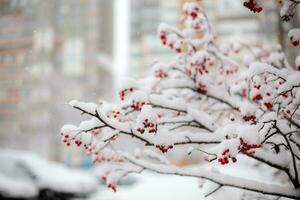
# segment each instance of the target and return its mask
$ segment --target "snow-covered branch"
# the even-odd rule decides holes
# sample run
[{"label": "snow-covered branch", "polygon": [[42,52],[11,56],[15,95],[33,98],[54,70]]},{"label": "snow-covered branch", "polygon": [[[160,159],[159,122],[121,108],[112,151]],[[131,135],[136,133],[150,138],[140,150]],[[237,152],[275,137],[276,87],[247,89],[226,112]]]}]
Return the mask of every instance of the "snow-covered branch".
[{"label": "snow-covered branch", "polygon": [[[104,177],[107,182],[107,186],[115,191],[118,180],[130,172],[141,173],[145,168],[162,173],[198,177],[217,183],[218,187],[213,192],[222,187],[228,186],[251,191],[258,193],[298,199],[300,195],[299,191],[300,185],[299,175],[300,167],[300,72],[293,70],[285,61],[286,59],[280,48],[268,49],[253,47],[249,44],[237,41],[228,45],[219,44],[205,14],[196,3],[185,3],[184,8],[184,15],[182,22],[185,28],[181,30],[165,24],[159,26],[158,31],[162,44],[175,51],[177,55],[175,59],[169,63],[158,62],[153,65],[153,76],[139,80],[127,79],[119,90],[120,101],[117,105],[102,101],[98,104],[81,102],[74,100],[68,104],[91,118],[77,125],[65,125],[61,130],[61,137],[68,146],[74,143],[78,146],[84,146],[85,150],[92,156],[94,162],[104,163],[107,167]],[[261,182],[213,171],[208,166],[233,166],[245,162],[244,158],[253,164],[253,168],[259,171],[266,166],[280,176],[272,176],[270,181]],[[186,153],[186,157],[196,150],[202,153],[203,157],[196,169],[180,168],[173,165],[167,154],[180,146],[189,149]],[[144,147],[134,152],[121,153],[113,143],[117,140],[123,141],[121,134],[132,138],[133,144],[140,143]],[[259,12],[259,5],[250,0],[245,6]],[[242,63],[234,57],[251,54]],[[274,184],[274,179],[278,184]]]},{"label": "snow-covered branch", "polygon": [[285,197],[296,199],[300,198],[300,189],[295,189],[291,187],[284,187],[279,185],[273,184],[266,184],[262,182],[255,181],[248,179],[238,177],[220,173],[221,172],[213,172],[203,167],[197,167],[197,169],[193,168],[181,168],[174,166],[162,164],[157,164],[153,163],[143,160],[135,158],[129,154],[121,153],[123,157],[129,161],[129,162],[148,170],[154,171],[158,173],[165,174],[172,174],[189,177],[196,177],[206,179],[215,183],[223,187],[224,186],[233,187],[261,193],[265,194],[270,195]]}]

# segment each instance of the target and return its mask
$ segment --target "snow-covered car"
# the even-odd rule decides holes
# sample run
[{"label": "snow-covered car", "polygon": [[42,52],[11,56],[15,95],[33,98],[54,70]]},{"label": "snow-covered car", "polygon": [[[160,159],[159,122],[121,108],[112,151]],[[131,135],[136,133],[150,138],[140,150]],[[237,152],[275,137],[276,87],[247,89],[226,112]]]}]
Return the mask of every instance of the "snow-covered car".
[{"label": "snow-covered car", "polygon": [[89,174],[85,172],[80,170],[70,169],[63,165],[58,163],[48,161],[37,155],[32,153],[14,150],[0,150],[0,157],[2,168],[8,167],[4,173],[8,176],[14,177],[15,172],[21,175],[15,179],[28,180],[28,177],[36,185],[39,190],[39,199],[67,199],[87,196],[96,190],[98,186],[97,182],[95,178]]},{"label": "snow-covered car", "polygon": [[[7,200],[21,200],[21,199],[25,200],[36,199],[38,195],[38,190],[36,186],[29,180],[20,180],[0,173],[0,199]],[[17,172],[14,176],[18,176]],[[1,164],[0,167],[1,169]]]}]

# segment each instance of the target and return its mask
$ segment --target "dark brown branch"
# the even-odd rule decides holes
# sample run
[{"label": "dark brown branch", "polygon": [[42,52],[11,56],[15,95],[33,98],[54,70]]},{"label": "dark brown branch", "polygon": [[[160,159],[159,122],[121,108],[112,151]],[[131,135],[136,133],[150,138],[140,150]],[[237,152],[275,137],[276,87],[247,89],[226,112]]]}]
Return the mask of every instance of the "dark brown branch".
[{"label": "dark brown branch", "polygon": [[[182,170],[167,170],[164,168],[169,166],[163,165],[159,165],[153,164],[145,166],[145,164],[142,164],[135,159],[133,159],[127,156],[123,155],[124,159],[125,159],[129,162],[137,166],[145,168],[145,169],[153,171],[161,174],[174,175],[184,176],[189,177],[193,177],[202,178],[210,181],[220,185],[225,186],[251,191],[260,193],[268,195],[278,196],[290,198],[295,199],[299,199],[300,195],[290,194],[283,194],[278,191],[267,191],[262,188],[258,189],[254,187],[247,187],[242,185],[244,184],[235,184],[231,182],[231,179],[236,177],[226,177],[225,176],[223,180],[217,180],[217,178],[212,177],[203,175],[195,174],[187,172],[185,172]],[[252,181],[250,180],[246,180],[245,178],[245,181]],[[227,180],[230,179],[229,181]]]}]

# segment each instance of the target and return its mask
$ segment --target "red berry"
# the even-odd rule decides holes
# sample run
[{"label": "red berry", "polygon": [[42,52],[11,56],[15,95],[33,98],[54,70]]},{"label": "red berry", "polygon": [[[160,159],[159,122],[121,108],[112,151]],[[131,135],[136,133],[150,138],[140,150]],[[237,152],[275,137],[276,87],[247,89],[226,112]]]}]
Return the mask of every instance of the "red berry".
[{"label": "red berry", "polygon": [[263,98],[261,94],[258,94],[251,99],[256,102],[262,99]]},{"label": "red berry", "polygon": [[258,13],[262,11],[263,10],[262,7],[261,7],[257,4],[257,0],[248,0],[242,4],[250,10],[254,12],[255,13],[257,12]]},{"label": "red berry", "polygon": [[300,42],[300,40],[296,40],[292,37],[290,37],[290,40],[293,46],[298,46]]},{"label": "red berry", "polygon": [[265,107],[270,110],[272,109],[273,105],[269,102],[264,102]]},{"label": "red berry", "polygon": [[192,13],[191,11],[191,15],[194,20],[198,15],[197,12],[193,11]]},{"label": "red berry", "polygon": [[104,181],[106,181],[107,177],[105,176],[101,176],[101,179]]}]

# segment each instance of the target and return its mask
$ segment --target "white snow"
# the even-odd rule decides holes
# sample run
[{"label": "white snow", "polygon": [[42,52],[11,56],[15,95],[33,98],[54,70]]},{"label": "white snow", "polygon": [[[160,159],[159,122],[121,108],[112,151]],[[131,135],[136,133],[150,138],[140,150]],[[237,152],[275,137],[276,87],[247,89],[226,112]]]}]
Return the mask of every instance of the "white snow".
[{"label": "white snow", "polygon": [[14,150],[0,150],[0,158],[3,162],[3,166],[7,162],[21,163],[25,167],[38,178],[36,183],[39,188],[46,188],[53,189],[57,191],[77,193],[86,193],[94,191],[97,187],[97,183],[95,179],[88,174],[82,171],[78,170],[69,169],[61,164],[56,163],[47,161],[35,154]]},{"label": "white snow", "polygon": [[85,131],[90,130],[96,127],[102,126],[105,125],[96,118],[94,116],[92,119],[84,121],[81,122],[79,126],[79,130]]},{"label": "white snow", "polygon": [[19,178],[11,177],[4,175],[0,170],[0,192],[4,194],[8,197],[13,198],[33,198],[37,196],[38,194],[38,190],[34,183],[27,180],[23,180]]},{"label": "white snow", "polygon": [[88,103],[82,102],[75,100],[73,100],[69,102],[69,106],[70,105],[74,107],[76,107],[86,112],[90,113],[95,114],[95,112],[98,106],[96,105],[98,104],[92,103]]}]

